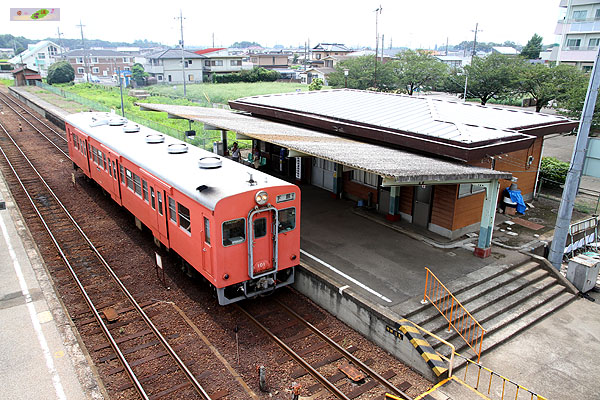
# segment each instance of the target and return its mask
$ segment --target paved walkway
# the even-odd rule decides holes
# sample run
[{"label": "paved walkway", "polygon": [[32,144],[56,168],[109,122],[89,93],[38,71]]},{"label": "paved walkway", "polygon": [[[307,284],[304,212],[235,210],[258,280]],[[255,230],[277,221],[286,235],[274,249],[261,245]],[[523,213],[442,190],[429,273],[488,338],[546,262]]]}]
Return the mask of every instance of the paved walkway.
[{"label": "paved walkway", "polygon": [[81,351],[75,336],[59,302],[56,297],[43,265],[20,216],[7,194],[4,182],[0,180],[0,197],[6,200],[7,209],[0,211],[0,338],[0,399],[101,399],[100,391],[88,365],[88,361]]}]

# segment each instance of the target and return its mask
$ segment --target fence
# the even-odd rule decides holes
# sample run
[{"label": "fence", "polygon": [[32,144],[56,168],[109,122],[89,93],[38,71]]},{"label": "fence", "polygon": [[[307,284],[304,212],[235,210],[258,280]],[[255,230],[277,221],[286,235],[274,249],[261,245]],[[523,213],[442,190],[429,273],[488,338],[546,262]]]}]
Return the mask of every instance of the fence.
[{"label": "fence", "polygon": [[[102,104],[66,90],[49,85],[42,82],[36,81],[37,86],[47,91],[62,97],[66,99],[74,101],[96,111],[107,112],[111,112],[111,108]],[[158,122],[147,119],[131,113],[125,112],[124,115],[127,119],[170,136],[186,141],[186,139],[184,131],[164,125]],[[212,143],[216,140],[220,140],[220,133],[209,133],[201,129],[202,135],[193,139],[187,139],[190,142],[194,145],[210,151],[212,151]],[[104,88],[113,91],[119,90],[118,88],[106,87]]]},{"label": "fence", "polygon": [[448,331],[451,328],[460,335],[467,345],[474,351],[477,356],[478,362],[480,358],[483,338],[486,331],[432,272],[425,266],[427,271],[423,303],[430,302],[442,315],[449,322]]}]

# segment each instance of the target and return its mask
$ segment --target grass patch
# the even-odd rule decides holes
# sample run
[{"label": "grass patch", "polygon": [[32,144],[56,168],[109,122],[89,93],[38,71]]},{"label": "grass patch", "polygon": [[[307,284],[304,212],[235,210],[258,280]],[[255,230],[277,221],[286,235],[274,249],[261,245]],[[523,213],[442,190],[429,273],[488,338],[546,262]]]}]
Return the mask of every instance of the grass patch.
[{"label": "grass patch", "polygon": [[[276,82],[261,82],[249,83],[241,82],[239,83],[207,84],[208,83],[187,85],[186,89],[188,98],[204,101],[211,103],[220,103],[227,104],[228,101],[250,96],[280,93],[294,92],[298,90],[303,91],[308,91],[308,85],[298,83]],[[183,85],[164,85],[158,85],[150,86],[145,89],[152,93],[167,96],[183,96]]]},{"label": "grass patch", "polygon": [[10,79],[0,79],[0,85],[8,87],[9,86],[13,86],[14,84],[14,80]]}]

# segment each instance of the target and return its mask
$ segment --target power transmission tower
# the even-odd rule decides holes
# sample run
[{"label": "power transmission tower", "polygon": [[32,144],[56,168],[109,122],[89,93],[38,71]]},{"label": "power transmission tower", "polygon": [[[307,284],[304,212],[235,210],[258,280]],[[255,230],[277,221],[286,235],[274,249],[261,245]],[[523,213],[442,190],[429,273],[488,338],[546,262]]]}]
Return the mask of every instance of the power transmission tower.
[{"label": "power transmission tower", "polygon": [[185,58],[184,49],[183,28],[183,21],[184,17],[182,17],[182,11],[180,8],[180,16],[175,18],[180,20],[181,40],[180,39],[181,51],[181,55],[182,73],[183,83],[184,93],[184,97],[187,97],[186,83],[185,68]]},{"label": "power transmission tower", "polygon": [[85,42],[83,32],[83,27],[86,25],[82,25],[82,23],[80,19],[80,24],[75,26],[80,27],[82,43],[82,45],[83,51],[82,49],[83,55],[84,69],[86,72],[86,79],[89,84],[89,71],[88,64],[86,60],[86,55]]}]

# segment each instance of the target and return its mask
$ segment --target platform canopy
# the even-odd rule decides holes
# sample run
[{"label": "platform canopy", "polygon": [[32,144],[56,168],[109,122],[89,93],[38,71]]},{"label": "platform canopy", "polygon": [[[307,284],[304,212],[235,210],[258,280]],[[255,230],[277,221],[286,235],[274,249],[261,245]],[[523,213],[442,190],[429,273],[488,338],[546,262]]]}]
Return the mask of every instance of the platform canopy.
[{"label": "platform canopy", "polygon": [[233,131],[246,137],[271,143],[289,149],[292,156],[312,156],[328,160],[349,167],[377,174],[384,178],[383,184],[387,186],[414,184],[470,183],[487,182],[499,179],[511,179],[511,173],[477,167],[473,167],[460,163],[422,155],[407,151],[369,143],[321,132],[314,129],[304,128],[267,120],[228,110],[202,107],[143,103],[136,103],[142,110],[166,112],[172,118],[180,118],[205,123],[205,129],[213,129]]},{"label": "platform canopy", "polygon": [[464,161],[473,161],[492,156],[529,148],[537,137],[552,133],[570,132],[577,126],[577,122],[559,116],[431,98],[426,96],[414,96],[347,89],[276,94],[248,97],[229,102],[231,108],[258,116],[301,126],[307,126],[349,138],[356,138],[376,143]]}]

